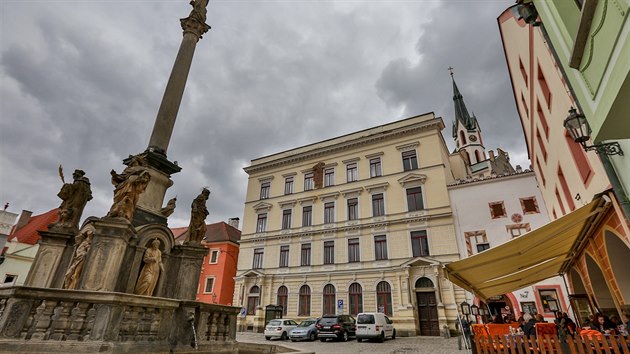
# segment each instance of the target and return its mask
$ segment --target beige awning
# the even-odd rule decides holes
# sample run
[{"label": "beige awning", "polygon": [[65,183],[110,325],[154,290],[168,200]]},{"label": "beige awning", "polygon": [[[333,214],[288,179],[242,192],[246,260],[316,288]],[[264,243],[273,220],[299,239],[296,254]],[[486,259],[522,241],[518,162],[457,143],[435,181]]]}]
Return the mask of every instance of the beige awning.
[{"label": "beige awning", "polygon": [[484,299],[493,296],[500,295],[517,290],[554,276],[562,274],[577,252],[582,240],[586,237],[591,226],[608,207],[600,196],[589,204],[524,235],[465,259],[451,263],[445,266],[449,278],[452,282]]}]

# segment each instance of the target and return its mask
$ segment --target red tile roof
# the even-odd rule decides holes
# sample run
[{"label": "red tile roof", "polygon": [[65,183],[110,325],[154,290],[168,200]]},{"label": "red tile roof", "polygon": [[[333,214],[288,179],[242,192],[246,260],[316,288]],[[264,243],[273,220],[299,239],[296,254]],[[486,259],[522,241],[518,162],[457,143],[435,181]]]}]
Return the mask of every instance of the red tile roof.
[{"label": "red tile roof", "polygon": [[[236,243],[238,243],[241,237],[241,231],[231,226],[224,222],[217,222],[219,223],[207,224],[207,230],[205,234],[204,241],[207,242],[226,242],[230,241]],[[179,228],[170,228],[175,237],[176,241],[181,241],[183,242],[187,234],[188,227],[183,227]]]},{"label": "red tile roof", "polygon": [[19,242],[33,245],[37,243],[40,239],[38,231],[48,231],[48,225],[57,221],[58,221],[58,207],[45,213],[31,217],[27,223],[8,237],[8,241],[11,241],[15,239]]}]

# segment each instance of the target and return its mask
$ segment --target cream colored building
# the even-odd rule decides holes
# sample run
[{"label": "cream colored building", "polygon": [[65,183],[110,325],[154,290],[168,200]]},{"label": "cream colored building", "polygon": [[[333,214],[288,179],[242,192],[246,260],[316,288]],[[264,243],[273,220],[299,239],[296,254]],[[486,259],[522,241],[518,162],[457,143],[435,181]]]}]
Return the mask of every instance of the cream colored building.
[{"label": "cream colored building", "polygon": [[245,308],[239,323],[239,330],[263,331],[265,306],[271,304],[283,305],[285,318],[302,319],[331,313],[386,312],[395,322],[398,335],[439,335],[444,326],[454,328],[457,315],[457,304],[464,300],[464,291],[453,286],[443,275],[442,264],[460,259],[447,186],[470,172],[460,154],[450,154],[441,134],[444,124],[441,118],[429,113],[252,160],[245,170],[249,175],[234,300],[234,304]]}]

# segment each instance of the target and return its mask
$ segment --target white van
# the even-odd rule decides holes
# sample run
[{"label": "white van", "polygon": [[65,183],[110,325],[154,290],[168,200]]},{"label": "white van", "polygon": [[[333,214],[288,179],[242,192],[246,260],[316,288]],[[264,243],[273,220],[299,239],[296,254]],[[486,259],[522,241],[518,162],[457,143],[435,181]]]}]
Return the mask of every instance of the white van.
[{"label": "white van", "polygon": [[356,337],[358,342],[360,342],[364,339],[376,339],[380,342],[384,341],[386,337],[391,337],[391,339],[395,339],[396,333],[392,320],[382,313],[361,313],[357,315],[356,324]]}]

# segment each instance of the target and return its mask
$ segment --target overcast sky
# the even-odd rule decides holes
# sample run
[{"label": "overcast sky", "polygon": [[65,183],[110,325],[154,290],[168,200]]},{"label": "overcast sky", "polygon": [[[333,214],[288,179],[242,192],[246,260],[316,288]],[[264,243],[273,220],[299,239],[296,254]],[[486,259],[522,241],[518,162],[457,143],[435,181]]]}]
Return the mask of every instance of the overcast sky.
[{"label": "overcast sky", "polygon": [[[208,223],[242,216],[247,177],[243,169],[251,159],[431,111],[442,117],[447,127],[442,133],[452,150],[451,125],[453,118],[452,84],[447,68],[453,65],[456,80],[469,110],[477,115],[487,149],[503,148],[509,152],[514,164],[529,165],[504,58],[496,18],[515,1],[305,1],[209,1],[207,22],[213,28],[199,41],[167,156],[182,167],[165,199],[178,195],[178,207],[169,220],[170,227],[188,226],[191,201],[205,185],[211,189]],[[62,185],[56,170],[62,163],[67,181],[75,169],[83,169],[91,180],[94,199],[88,204],[83,216],[105,216],[111,204],[113,192],[109,170],[122,171],[122,158],[145,151],[163,92],[182,37],[179,19],[187,16],[192,9],[187,0],[54,1],[0,0],[0,203],[10,202],[9,211],[18,213],[23,209],[41,213],[60,206],[56,195]]]}]

